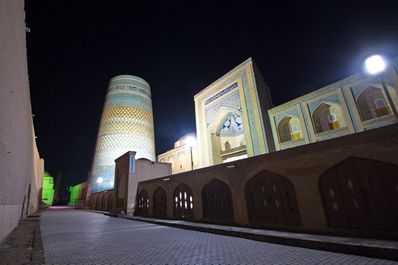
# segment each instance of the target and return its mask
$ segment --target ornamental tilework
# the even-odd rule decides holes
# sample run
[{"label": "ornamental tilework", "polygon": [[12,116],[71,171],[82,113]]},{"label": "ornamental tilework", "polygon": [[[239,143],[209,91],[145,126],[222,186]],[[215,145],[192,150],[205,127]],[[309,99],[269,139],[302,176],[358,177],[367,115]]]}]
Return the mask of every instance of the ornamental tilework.
[{"label": "ornamental tilework", "polygon": [[274,117],[275,121],[276,124],[280,124],[279,123],[284,117],[288,116],[292,117],[299,118],[299,114],[297,110],[293,109],[289,110],[288,111]]},{"label": "ornamental tilework", "polygon": [[308,105],[311,113],[312,114],[314,110],[318,107],[320,103],[324,102],[327,103],[327,102],[334,103],[340,105],[340,101],[337,94],[333,94],[324,98],[319,99],[309,103]]},{"label": "ornamental tilework", "polygon": [[229,95],[217,102],[213,104],[206,107],[206,122],[208,127],[221,107],[227,107],[232,108],[240,112],[241,112],[241,108],[239,92],[240,91],[236,90]]},{"label": "ornamental tilework", "polygon": [[128,151],[136,151],[136,158],[144,158],[155,161],[154,131],[151,98],[149,85],[144,80],[137,77],[125,75],[111,79],[100,124],[92,167],[92,184],[92,192],[95,192],[114,188],[114,173],[115,167],[114,160]]}]

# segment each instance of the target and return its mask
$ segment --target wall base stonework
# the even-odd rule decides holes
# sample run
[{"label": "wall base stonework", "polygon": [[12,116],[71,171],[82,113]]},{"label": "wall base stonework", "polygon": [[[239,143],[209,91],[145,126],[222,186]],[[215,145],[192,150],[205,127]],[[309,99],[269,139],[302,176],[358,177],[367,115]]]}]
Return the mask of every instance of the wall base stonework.
[{"label": "wall base stonework", "polygon": [[[233,223],[237,225],[314,233],[368,237],[398,238],[398,210],[394,202],[398,202],[398,124],[332,139],[246,159],[146,181],[138,183],[137,195],[144,190],[148,195],[149,200],[147,212],[147,216],[152,216],[160,210],[154,208],[154,193],[160,186],[166,193],[164,206],[167,213],[166,218],[175,219],[182,216],[175,216],[175,208],[190,207],[189,203],[185,207],[183,198],[180,206],[180,197],[184,198],[184,190],[181,194],[174,194],[175,190],[182,182],[192,190],[193,217],[181,217],[189,220],[218,223]],[[333,184],[334,189],[321,193],[320,178],[331,172],[338,175],[333,179],[341,181]],[[247,182],[259,174],[263,176],[257,190],[245,190]],[[227,184],[211,190],[212,194],[205,194],[209,189],[204,187],[215,179]],[[225,206],[232,204],[233,219],[224,219],[222,215],[228,216]],[[355,219],[355,215],[364,215],[364,223]],[[368,169],[355,168],[355,163],[366,165]],[[376,164],[385,165],[391,169],[377,168]],[[232,196],[232,202],[228,200],[229,192]],[[352,165],[344,171],[345,164]],[[325,200],[330,197],[330,204]],[[336,217],[333,211],[337,212]]]},{"label": "wall base stonework", "polygon": [[0,232],[0,239],[1,239],[5,238],[8,234],[12,232],[12,231],[19,222],[21,214],[21,209],[22,205],[0,205],[0,225],[1,223]]}]

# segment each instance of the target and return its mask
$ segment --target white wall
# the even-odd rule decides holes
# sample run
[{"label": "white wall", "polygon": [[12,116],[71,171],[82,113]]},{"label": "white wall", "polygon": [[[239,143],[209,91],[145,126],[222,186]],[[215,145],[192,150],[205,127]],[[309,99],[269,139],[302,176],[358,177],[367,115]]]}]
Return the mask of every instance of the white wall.
[{"label": "white wall", "polygon": [[[31,182],[34,187],[36,185],[31,181],[35,179],[34,168],[34,161],[33,157],[35,144],[33,131],[28,78],[26,48],[25,18],[24,5],[24,0],[0,0],[0,170],[0,242],[17,226],[22,214],[23,218],[26,212],[28,187]],[[32,188],[32,195],[37,196]],[[25,196],[25,205],[23,203]]]}]

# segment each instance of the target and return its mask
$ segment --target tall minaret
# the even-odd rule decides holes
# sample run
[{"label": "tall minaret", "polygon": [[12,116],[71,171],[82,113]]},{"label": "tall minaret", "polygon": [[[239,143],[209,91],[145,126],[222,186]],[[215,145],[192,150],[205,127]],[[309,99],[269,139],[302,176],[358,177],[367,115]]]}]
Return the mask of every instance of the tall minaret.
[{"label": "tall minaret", "polygon": [[136,159],[141,158],[145,158],[155,162],[154,128],[150,87],[146,81],[138,77],[130,75],[119,75],[110,80],[109,86],[101,119],[91,171],[91,192],[96,192],[104,190],[112,189],[114,185],[115,165],[115,159],[128,151],[136,151]]}]

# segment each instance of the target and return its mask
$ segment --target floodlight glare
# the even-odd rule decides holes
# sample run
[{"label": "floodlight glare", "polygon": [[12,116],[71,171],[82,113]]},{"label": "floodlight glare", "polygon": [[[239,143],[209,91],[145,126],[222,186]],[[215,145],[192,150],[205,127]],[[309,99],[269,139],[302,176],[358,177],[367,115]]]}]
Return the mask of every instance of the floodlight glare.
[{"label": "floodlight glare", "polygon": [[186,141],[188,146],[191,147],[195,146],[196,142],[196,141],[195,137],[191,136],[187,137]]},{"label": "floodlight glare", "polygon": [[384,59],[379,55],[374,55],[372,56],[371,56],[365,60],[365,67],[367,72],[371,74],[376,74],[381,72],[385,70],[386,66],[386,63]]},{"label": "floodlight glare", "polygon": [[103,178],[102,177],[98,177],[96,181],[99,185],[100,184],[103,182]]}]

